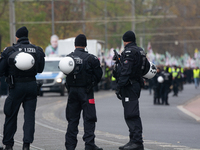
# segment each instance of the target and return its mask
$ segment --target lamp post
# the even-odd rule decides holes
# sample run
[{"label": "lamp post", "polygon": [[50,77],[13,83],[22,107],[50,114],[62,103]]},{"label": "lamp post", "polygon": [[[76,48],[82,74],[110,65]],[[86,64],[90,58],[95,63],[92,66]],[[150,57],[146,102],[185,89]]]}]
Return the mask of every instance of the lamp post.
[{"label": "lamp post", "polygon": [[[85,4],[85,0],[83,0],[82,9],[82,13],[83,11],[82,16],[82,20],[85,20],[85,6],[86,8]],[[86,26],[84,22],[83,22],[82,26],[82,30],[85,35],[86,32]]]},{"label": "lamp post", "polygon": [[16,28],[15,23],[15,7],[14,0],[9,0],[9,15],[10,29],[10,45],[11,45],[16,42],[15,37]]},{"label": "lamp post", "polygon": [[135,0],[132,0],[132,6],[131,4],[132,8],[132,19],[133,17],[132,26],[132,31],[135,32]]},{"label": "lamp post", "polygon": [[54,0],[52,0],[52,34],[53,36],[55,32],[54,25]]},{"label": "lamp post", "polygon": [[108,42],[107,37],[107,0],[105,0],[105,4],[104,8],[105,6],[104,10],[105,9],[104,11],[105,15],[104,13],[105,17],[104,15],[105,19],[105,51],[107,48],[107,40]]}]

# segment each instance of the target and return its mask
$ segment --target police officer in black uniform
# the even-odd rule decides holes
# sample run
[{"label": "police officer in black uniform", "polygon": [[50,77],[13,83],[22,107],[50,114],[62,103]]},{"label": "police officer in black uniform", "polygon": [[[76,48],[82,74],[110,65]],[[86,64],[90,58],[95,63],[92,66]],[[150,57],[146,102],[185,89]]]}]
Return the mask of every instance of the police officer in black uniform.
[{"label": "police officer in black uniform", "polygon": [[[143,61],[142,56],[144,53],[143,49],[137,46],[136,42],[136,38],[134,32],[132,31],[127,31],[123,36],[123,40],[125,48],[123,52],[121,53],[120,60],[117,60],[118,62],[114,72],[113,73],[117,81],[117,88],[116,93],[118,98],[122,100],[122,102],[124,109],[124,115],[126,123],[129,129],[129,135],[130,141],[126,144],[124,146],[120,146],[119,149],[122,150],[144,150],[143,144],[142,131],[142,124],[140,116],[139,107],[139,102],[138,100],[140,96],[141,88],[143,86],[142,71],[142,69],[141,71]],[[116,58],[112,59],[116,60]]]},{"label": "police officer in black uniform", "polygon": [[102,77],[102,70],[100,66],[100,63],[97,57],[84,50],[87,45],[87,40],[85,34],[79,34],[75,39],[75,51],[67,55],[75,59],[76,64],[75,68],[73,72],[67,75],[66,79],[67,83],[67,88],[69,93],[67,106],[66,109],[66,118],[68,122],[68,126],[66,136],[66,140],[65,145],[67,150],[75,150],[77,143],[78,126],[80,117],[81,111],[83,111],[84,128],[84,134],[83,139],[85,142],[85,150],[104,150],[95,145],[95,133],[94,135],[95,127],[95,122],[97,121],[95,103],[94,96],[93,87],[99,83]]},{"label": "police officer in black uniform", "polygon": [[170,91],[170,87],[172,84],[172,75],[169,71],[168,72],[169,68],[168,66],[165,71],[164,69],[161,73],[161,75],[164,79],[164,81],[161,85],[161,94],[162,92],[161,96],[162,100],[162,104],[169,105],[168,100],[168,95]]},{"label": "police officer in black uniform", "polygon": [[160,101],[162,93],[161,92],[161,83],[158,82],[158,77],[161,76],[161,71],[162,71],[160,67],[157,67],[157,74],[152,78],[153,86],[153,91],[154,93],[153,98],[153,102],[156,106],[156,104],[161,104]]},{"label": "police officer in black uniform", "polygon": [[[6,80],[9,86],[9,94],[5,102],[4,109],[5,119],[3,135],[3,144],[6,145],[5,150],[12,150],[14,143],[14,135],[17,129],[17,116],[21,103],[24,110],[24,122],[23,129],[24,133],[23,142],[23,150],[29,150],[30,144],[34,141],[35,121],[35,114],[37,98],[37,85],[35,75],[42,72],[44,68],[44,59],[45,55],[40,47],[30,44],[28,37],[28,29],[24,26],[17,30],[16,34],[16,38],[17,44],[13,44],[13,46],[8,47],[2,52],[0,62],[0,76],[4,76],[7,78]],[[15,54],[19,54],[23,52],[30,55],[34,58],[33,65],[30,69],[25,70],[21,70],[16,67],[17,62],[15,62]]]}]

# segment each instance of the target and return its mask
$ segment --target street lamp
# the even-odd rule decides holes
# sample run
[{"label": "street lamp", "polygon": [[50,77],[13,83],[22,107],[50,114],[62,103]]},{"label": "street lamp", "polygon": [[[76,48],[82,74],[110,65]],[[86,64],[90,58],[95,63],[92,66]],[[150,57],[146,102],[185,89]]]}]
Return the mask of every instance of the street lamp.
[{"label": "street lamp", "polygon": [[52,34],[53,36],[55,32],[54,27],[54,0],[52,0]]},{"label": "street lamp", "polygon": [[15,23],[15,9],[14,0],[9,0],[9,12],[10,26],[10,45],[11,45],[16,42],[15,37],[16,28]]}]

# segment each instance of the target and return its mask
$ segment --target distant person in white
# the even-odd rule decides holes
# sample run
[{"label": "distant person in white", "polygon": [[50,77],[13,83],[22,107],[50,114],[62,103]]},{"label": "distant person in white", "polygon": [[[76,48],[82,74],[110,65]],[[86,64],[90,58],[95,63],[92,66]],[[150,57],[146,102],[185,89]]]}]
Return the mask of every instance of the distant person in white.
[{"label": "distant person in white", "polygon": [[45,50],[45,55],[48,56],[52,54],[58,54],[58,41],[59,39],[57,35],[52,35],[50,39],[50,41],[51,45],[47,46]]}]

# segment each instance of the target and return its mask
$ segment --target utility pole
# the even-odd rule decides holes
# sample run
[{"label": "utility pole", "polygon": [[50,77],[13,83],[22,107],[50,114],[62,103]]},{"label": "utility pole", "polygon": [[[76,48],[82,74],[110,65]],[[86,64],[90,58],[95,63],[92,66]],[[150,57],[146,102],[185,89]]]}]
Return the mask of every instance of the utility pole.
[{"label": "utility pole", "polygon": [[132,0],[132,5],[131,3],[132,7],[132,19],[133,17],[132,26],[132,31],[135,32],[135,0]]},{"label": "utility pole", "polygon": [[10,26],[10,45],[11,45],[16,42],[15,35],[16,30],[15,21],[15,7],[14,0],[9,0],[9,12]]},{"label": "utility pole", "polygon": [[[85,0],[83,0],[82,5],[82,13],[83,11],[82,16],[82,20],[85,20]],[[82,31],[85,35],[86,31],[86,27],[85,22],[83,22],[82,27]]]},{"label": "utility pole", "polygon": [[54,0],[52,0],[52,35],[56,34],[55,33],[54,24]]},{"label": "utility pole", "polygon": [[107,41],[108,43],[107,36],[107,0],[105,0],[105,9],[104,7],[105,11],[104,9],[105,15],[104,13],[105,23],[105,51],[107,48]]}]

